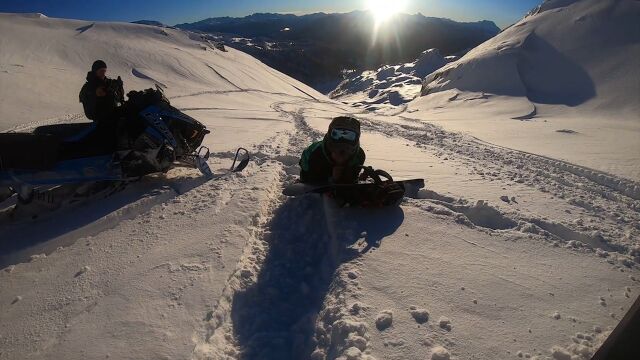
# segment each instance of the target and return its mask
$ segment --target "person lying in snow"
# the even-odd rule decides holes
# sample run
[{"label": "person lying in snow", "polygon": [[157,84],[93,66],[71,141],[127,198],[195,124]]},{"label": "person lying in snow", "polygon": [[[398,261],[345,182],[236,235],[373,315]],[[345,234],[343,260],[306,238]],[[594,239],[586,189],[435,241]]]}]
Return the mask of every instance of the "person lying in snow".
[{"label": "person lying in snow", "polygon": [[333,119],[323,140],[311,144],[303,153],[299,162],[301,168],[300,179],[301,183],[320,184],[332,183],[337,184],[354,184],[358,182],[358,177],[366,158],[365,152],[360,146],[360,122],[353,117],[341,116]]}]

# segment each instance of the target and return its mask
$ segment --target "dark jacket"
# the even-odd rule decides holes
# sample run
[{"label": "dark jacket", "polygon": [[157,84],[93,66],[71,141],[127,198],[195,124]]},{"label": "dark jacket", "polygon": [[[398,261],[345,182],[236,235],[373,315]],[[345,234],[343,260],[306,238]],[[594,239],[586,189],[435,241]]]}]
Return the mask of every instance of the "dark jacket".
[{"label": "dark jacket", "polygon": [[331,160],[325,148],[324,141],[318,141],[309,146],[303,153],[299,163],[301,168],[300,179],[301,183],[324,184],[331,182],[340,183],[357,183],[360,167],[365,163],[366,155],[360,147],[347,165],[345,170],[341,179],[331,179],[334,165]]},{"label": "dark jacket", "polygon": [[[96,77],[93,72],[89,72],[86,78],[86,82],[83,86],[79,95],[79,99],[83,106],[85,114],[89,119],[96,121],[107,120],[112,118],[122,99],[123,89],[121,79],[115,80],[106,78],[102,80]],[[97,96],[97,90],[102,87],[106,94],[105,96]]]}]

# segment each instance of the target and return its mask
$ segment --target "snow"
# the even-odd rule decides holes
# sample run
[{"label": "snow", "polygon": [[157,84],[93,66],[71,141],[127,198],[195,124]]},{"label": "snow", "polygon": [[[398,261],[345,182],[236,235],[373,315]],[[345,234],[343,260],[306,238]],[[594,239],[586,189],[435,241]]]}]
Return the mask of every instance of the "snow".
[{"label": "snow", "polygon": [[411,101],[419,95],[423,79],[429,74],[445,65],[449,61],[454,61],[452,57],[443,57],[437,49],[430,49],[424,51],[416,61],[399,65],[386,65],[376,70],[350,74],[328,95],[332,98],[350,104],[363,109],[371,110],[392,109]]},{"label": "snow", "polygon": [[418,309],[414,306],[409,307],[411,308],[410,312],[415,321],[420,324],[425,323],[427,322],[429,318],[429,314],[427,310],[425,309]]},{"label": "snow", "polygon": [[450,354],[445,348],[441,346],[436,346],[432,351],[431,359],[434,360],[449,360],[450,358]]},{"label": "snow", "polygon": [[640,56],[640,31],[637,26],[637,17],[640,12],[639,3],[632,1],[569,0],[565,1],[548,1],[520,21],[471,51],[458,61],[449,64],[427,76],[423,84],[423,96],[409,105],[410,117],[439,124],[449,130],[462,131],[486,141],[516,149],[549,156],[621,176],[636,181],[640,179],[638,156],[640,152],[640,104],[638,100],[640,68],[636,59]]},{"label": "snow", "polygon": [[385,310],[378,314],[376,318],[376,326],[378,330],[382,331],[388,328],[392,325],[393,317],[393,312],[389,310]]},{"label": "snow", "polygon": [[[167,174],[146,177],[106,199],[94,199],[35,219],[12,219],[0,208],[0,304],[0,359],[30,358],[313,359],[589,359],[640,293],[640,227],[640,185],[633,175],[638,163],[637,119],[625,115],[636,105],[614,84],[593,76],[594,84],[612,87],[580,105],[542,104],[523,96],[463,91],[437,81],[442,88],[411,102],[403,113],[370,112],[330,99],[232,48],[225,52],[210,48],[202,37],[174,29],[122,23],[106,23],[0,14],[0,130],[28,131],[39,124],[85,121],[76,97],[89,66],[96,57],[106,60],[110,76],[122,76],[127,90],[162,84],[173,105],[207,125],[212,132],[204,141],[213,150],[209,163],[215,174],[223,174],[238,145],[248,147],[254,158],[243,172],[205,181],[195,169],[174,169]],[[382,209],[339,209],[332,200],[318,195],[284,198],[281,189],[297,179],[299,154],[309,143],[322,137],[333,115],[353,114],[362,120],[362,145],[370,165],[388,170],[396,179],[426,178],[426,188],[413,193],[399,207]],[[624,12],[609,3],[584,0],[569,6],[556,1],[498,36],[516,39],[522,29],[536,29],[537,36],[555,41],[544,29],[583,14],[586,20],[570,23],[579,27],[605,8],[615,17]],[[486,43],[457,62],[463,65],[484,53],[483,61],[492,62]],[[588,60],[588,71],[607,65],[609,57],[597,53]],[[485,86],[498,89],[512,83],[508,76],[485,79]],[[636,47],[629,41],[625,56],[613,55],[623,66]],[[617,119],[605,120],[600,113],[616,111]],[[568,33],[598,35],[591,28]],[[488,76],[465,69],[464,76]],[[623,0],[617,6],[636,9]],[[529,113],[530,120],[511,119]],[[563,44],[568,52],[580,47]]]}]

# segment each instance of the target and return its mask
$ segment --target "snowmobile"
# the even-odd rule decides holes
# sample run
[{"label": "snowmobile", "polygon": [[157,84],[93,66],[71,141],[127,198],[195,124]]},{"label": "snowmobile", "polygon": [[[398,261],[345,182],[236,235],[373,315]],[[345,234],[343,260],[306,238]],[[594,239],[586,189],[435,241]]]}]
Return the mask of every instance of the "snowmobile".
[{"label": "snowmobile", "polygon": [[[203,124],[173,107],[160,88],[129,92],[128,101],[122,106],[120,119],[112,132],[108,132],[106,141],[105,134],[97,123],[58,124],[38,127],[31,133],[0,133],[0,203],[17,195],[17,208],[36,202],[50,210],[58,208],[66,199],[87,196],[99,192],[108,194],[122,188],[128,183],[149,174],[164,173],[175,167],[197,168],[209,179],[215,177],[207,163],[211,151],[201,144],[209,131]],[[243,148],[238,148],[230,172],[242,171],[249,163],[249,152]]]},{"label": "snowmobile", "polygon": [[354,207],[375,208],[393,206],[398,205],[405,196],[413,196],[426,185],[424,179],[416,179],[396,181],[392,178],[390,174],[382,170],[376,170],[368,166],[361,166],[361,171],[360,182],[355,184],[313,184],[295,183],[286,187],[283,191],[283,195],[293,197],[309,194],[324,194],[336,200],[341,207]]}]

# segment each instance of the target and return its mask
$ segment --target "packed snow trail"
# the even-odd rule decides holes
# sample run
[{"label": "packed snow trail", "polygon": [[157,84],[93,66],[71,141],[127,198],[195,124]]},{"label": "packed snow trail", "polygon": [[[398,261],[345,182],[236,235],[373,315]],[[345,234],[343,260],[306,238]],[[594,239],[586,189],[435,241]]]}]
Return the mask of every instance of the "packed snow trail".
[{"label": "packed snow trail", "polygon": [[259,274],[254,285],[234,295],[232,318],[235,339],[242,350],[242,359],[299,359],[308,358],[314,346],[315,319],[325,297],[340,259],[332,256],[331,245],[339,246],[343,244],[332,244],[328,235],[322,204],[318,199],[306,198],[288,200],[274,213],[269,225],[269,233],[265,240],[268,245],[268,253],[261,266]]}]

